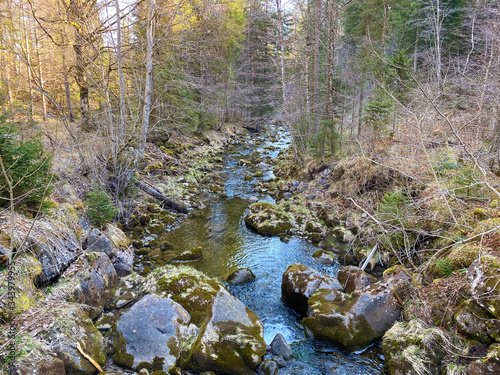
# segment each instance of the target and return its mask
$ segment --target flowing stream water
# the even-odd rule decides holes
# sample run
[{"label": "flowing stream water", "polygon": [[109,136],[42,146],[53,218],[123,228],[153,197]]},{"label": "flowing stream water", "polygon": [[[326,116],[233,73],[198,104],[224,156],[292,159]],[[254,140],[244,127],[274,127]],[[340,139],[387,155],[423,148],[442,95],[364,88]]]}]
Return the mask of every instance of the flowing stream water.
[{"label": "flowing stream water", "polygon": [[293,374],[313,375],[346,374],[352,375],[363,374],[384,374],[383,358],[379,346],[374,346],[361,353],[344,354],[334,347],[306,339],[299,316],[281,301],[281,283],[282,275],[290,264],[299,263],[312,267],[325,274],[336,276],[340,265],[323,265],[315,261],[311,255],[317,248],[304,240],[292,237],[288,242],[281,241],[279,237],[270,237],[257,234],[247,228],[243,220],[245,211],[250,204],[250,196],[257,196],[259,200],[274,203],[274,199],[267,195],[254,192],[256,179],[247,182],[244,178],[245,174],[252,174],[257,170],[264,171],[262,179],[274,178],[271,166],[263,164],[257,166],[237,165],[240,159],[249,160],[257,153],[268,160],[276,158],[280,150],[289,147],[289,138],[283,133],[274,141],[257,142],[249,137],[229,152],[225,157],[223,166],[218,173],[224,182],[224,192],[227,196],[226,200],[207,195],[204,209],[194,211],[192,215],[182,223],[181,227],[170,233],[167,239],[174,247],[181,250],[202,246],[204,256],[201,260],[190,264],[211,277],[223,279],[239,268],[250,268],[257,278],[253,281],[240,285],[228,286],[229,291],[255,312],[263,324],[265,340],[268,345],[277,333],[281,333],[291,345],[296,357],[286,368],[281,368],[278,375]]}]

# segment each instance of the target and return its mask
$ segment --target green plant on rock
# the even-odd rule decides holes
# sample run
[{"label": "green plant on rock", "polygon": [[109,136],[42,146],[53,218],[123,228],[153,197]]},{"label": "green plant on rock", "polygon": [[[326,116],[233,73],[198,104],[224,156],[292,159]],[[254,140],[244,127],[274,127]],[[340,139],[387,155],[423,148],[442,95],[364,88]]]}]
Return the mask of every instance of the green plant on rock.
[{"label": "green plant on rock", "polygon": [[16,125],[11,123],[7,123],[7,118],[4,116],[0,118],[0,157],[2,164],[0,171],[0,206],[8,206],[13,198],[12,204],[26,208],[30,210],[38,210],[47,211],[51,204],[46,199],[53,190],[52,183],[54,176],[49,172],[51,164],[51,160],[52,156],[45,153],[39,139],[35,137],[27,140],[20,138],[18,129]]},{"label": "green plant on rock", "polygon": [[438,259],[435,264],[436,271],[440,277],[449,277],[453,274],[454,267],[453,263],[448,259]]},{"label": "green plant on rock", "polygon": [[111,199],[107,193],[99,188],[96,187],[88,193],[87,198],[85,202],[87,206],[87,216],[91,223],[96,226],[101,227],[105,223],[112,220],[117,213],[117,209],[115,208]]}]

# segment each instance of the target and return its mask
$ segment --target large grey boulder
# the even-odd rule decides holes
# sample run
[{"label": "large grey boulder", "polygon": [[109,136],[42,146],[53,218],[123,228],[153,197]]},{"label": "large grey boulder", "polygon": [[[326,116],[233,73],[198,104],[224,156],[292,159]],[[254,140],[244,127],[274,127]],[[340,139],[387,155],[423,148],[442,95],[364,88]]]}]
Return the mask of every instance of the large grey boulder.
[{"label": "large grey boulder", "polygon": [[189,313],[180,305],[169,298],[161,298],[153,293],[145,296],[120,318],[108,334],[113,343],[113,362],[126,367],[137,369],[141,363],[147,363],[158,367],[167,372],[170,367],[175,365],[177,359],[185,342],[196,337],[199,331],[197,327],[189,324],[190,320]]},{"label": "large grey boulder", "polygon": [[223,289],[221,289],[214,298],[211,307],[207,313],[206,321],[199,336],[193,345],[185,364],[185,368],[196,371],[212,371],[220,375],[254,375],[257,367],[261,362],[263,356],[266,352],[266,344],[263,337],[263,327],[258,317],[240,301]]},{"label": "large grey boulder", "polygon": [[384,334],[400,317],[402,309],[397,298],[394,293],[389,287],[377,283],[371,285],[360,291],[356,291],[349,295],[330,289],[319,289],[309,300],[308,316],[302,320],[307,335],[316,339],[332,343],[349,352],[360,350],[380,339]]},{"label": "large grey boulder", "polygon": [[320,289],[341,290],[342,287],[336,278],[324,275],[313,269],[301,264],[292,264],[287,268],[282,277],[282,298],[283,302],[304,316],[307,311],[309,298],[313,295],[316,290]]}]

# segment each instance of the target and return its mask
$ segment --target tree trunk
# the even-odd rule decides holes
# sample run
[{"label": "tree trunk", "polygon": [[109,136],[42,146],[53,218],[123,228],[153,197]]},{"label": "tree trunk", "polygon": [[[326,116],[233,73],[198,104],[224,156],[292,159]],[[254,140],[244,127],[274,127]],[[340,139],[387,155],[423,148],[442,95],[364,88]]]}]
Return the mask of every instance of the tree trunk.
[{"label": "tree trunk", "polygon": [[[89,89],[87,80],[85,74],[85,58],[83,52],[83,47],[78,40],[73,46],[74,51],[76,56],[75,77],[76,82],[79,88],[80,105],[81,113],[81,127],[83,131],[89,131],[93,130],[90,125],[89,102]],[[76,37],[78,39],[80,38],[77,34]]]},{"label": "tree trunk", "polygon": [[119,0],[115,0],[115,4],[117,17],[117,55],[118,69],[120,92],[120,128],[118,138],[120,142],[123,140],[123,136],[126,128],[126,118],[125,95],[125,88],[123,72],[122,61],[122,49],[121,26],[121,17],[120,13]]},{"label": "tree trunk", "polygon": [[188,213],[189,211],[187,207],[169,198],[162,193],[156,188],[152,185],[140,180],[136,182],[136,186],[142,190],[156,199],[160,200],[160,205],[165,208],[170,208],[175,210],[181,213]]},{"label": "tree trunk", "polygon": [[74,117],[71,98],[70,87],[68,77],[68,73],[67,68],[65,62],[65,53],[63,53],[62,56],[62,64],[64,79],[65,92],[67,105],[68,115],[69,121],[70,123],[74,122]]},{"label": "tree trunk", "polygon": [[315,31],[314,36],[315,40],[314,45],[314,109],[313,111],[315,123],[315,134],[318,134],[320,130],[319,103],[319,86],[320,64],[320,24],[322,3],[321,0],[316,0],[315,19]]},{"label": "tree trunk", "polygon": [[153,71],[153,53],[155,24],[154,20],[156,4],[156,0],[149,0],[149,6],[146,41],[147,45],[146,66],[146,80],[143,113],[143,117],[140,142],[138,150],[138,157],[142,158],[143,156],[149,128],[149,124],[151,109],[151,103],[153,79],[152,75]]},{"label": "tree trunk", "polygon": [[37,57],[39,81],[40,86],[39,88],[41,92],[42,106],[42,117],[44,121],[46,121],[47,113],[47,106],[45,92],[44,81],[45,83],[43,72],[43,67],[41,59],[40,49],[40,42],[38,39],[37,30],[36,32],[36,27],[34,24],[34,32],[35,42]]}]

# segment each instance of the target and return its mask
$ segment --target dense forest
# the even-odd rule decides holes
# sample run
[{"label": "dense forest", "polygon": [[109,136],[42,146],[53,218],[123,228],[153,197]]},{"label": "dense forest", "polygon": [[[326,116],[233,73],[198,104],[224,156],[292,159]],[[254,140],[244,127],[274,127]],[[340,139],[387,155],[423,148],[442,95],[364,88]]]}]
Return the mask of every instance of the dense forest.
[{"label": "dense forest", "polygon": [[[244,307],[235,280],[242,278],[225,259],[217,272],[196,262],[210,257],[207,243],[198,244],[193,230],[181,228],[184,222],[215,221],[203,211],[217,201],[233,202],[222,211],[251,232],[294,245],[296,237],[314,248],[315,269],[306,261],[288,261],[281,286],[281,302],[295,313],[305,337],[324,342],[345,354],[368,349],[377,359],[367,371],[357,358],[358,374],[500,374],[500,5],[498,1],[485,0],[0,0],[0,313],[0,355],[5,372],[15,363],[20,374],[95,374],[105,369],[110,374],[209,374],[336,374],[330,357],[311,369],[296,342],[291,348],[284,342],[266,349],[266,319]],[[161,309],[175,324],[166,328],[162,319],[151,324],[158,356],[130,351],[126,330],[144,313],[156,315]],[[229,190],[227,181],[253,188],[251,197],[246,190]],[[193,268],[171,265],[193,261]],[[161,335],[171,329],[168,345]],[[226,225],[205,235],[229,230]]]}]

